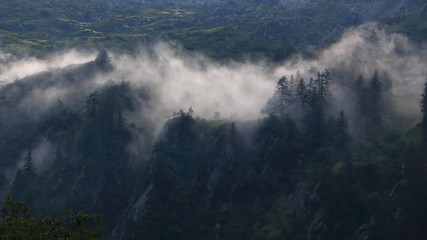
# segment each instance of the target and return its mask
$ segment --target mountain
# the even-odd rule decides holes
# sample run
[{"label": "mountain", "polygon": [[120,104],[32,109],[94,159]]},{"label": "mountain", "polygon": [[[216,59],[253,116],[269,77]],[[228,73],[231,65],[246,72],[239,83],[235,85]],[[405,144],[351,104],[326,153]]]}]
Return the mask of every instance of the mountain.
[{"label": "mountain", "polygon": [[[404,148],[397,148],[396,142],[376,142],[392,147],[386,155],[355,155],[346,150],[326,147],[314,149],[303,140],[293,124],[273,117],[262,121],[259,126],[244,126],[233,123],[220,123],[197,121],[186,115],[166,123],[166,131],[155,147],[152,163],[138,184],[123,219],[116,232],[121,239],[138,239],[140,235],[150,239],[293,239],[363,239],[367,238],[382,239],[419,239],[423,234],[418,223],[426,220],[418,219],[412,229],[407,221],[412,217],[409,209],[412,203],[407,202],[411,197],[404,179],[399,161],[406,154]],[[244,132],[253,128],[257,129],[250,143],[244,141]],[[386,157],[387,161],[373,160],[381,156]],[[425,189],[420,190],[419,194],[425,194]],[[412,178],[407,172],[408,180]]]},{"label": "mountain", "polygon": [[[418,41],[425,38],[417,32],[423,32],[424,25],[417,24],[426,18],[420,13],[425,5],[424,1],[386,1],[382,0],[370,1],[340,1],[334,0],[308,1],[114,1],[114,5],[104,1],[29,1],[7,0],[0,7],[0,33],[2,37],[2,49],[19,53],[24,48],[36,55],[42,56],[49,52],[70,47],[87,48],[111,47],[122,50],[132,51],[139,46],[149,45],[159,40],[168,41],[175,41],[183,45],[187,50],[203,52],[211,57],[222,59],[227,58],[242,59],[250,57],[257,58],[263,57],[272,58],[280,49],[291,47],[302,53],[311,53],[313,49],[322,48],[334,42],[344,29],[370,21],[379,21],[400,32],[404,32]],[[415,14],[417,20],[413,20]]]},{"label": "mountain", "polygon": [[[420,126],[413,126],[407,131],[396,128],[400,118],[386,119],[386,112],[393,112],[390,105],[382,105],[385,109],[377,111],[378,103],[391,101],[387,88],[377,88],[378,84],[385,86],[387,79],[376,73],[365,83],[345,86],[350,93],[345,97],[359,96],[359,103],[369,101],[369,105],[356,105],[360,112],[350,123],[358,128],[356,136],[348,131],[349,120],[344,113],[336,116],[330,104],[329,85],[337,87],[331,72],[318,73],[307,85],[302,81],[290,88],[296,99],[307,95],[307,101],[290,100],[276,92],[263,110],[267,116],[255,121],[231,121],[218,116],[210,120],[196,117],[192,109],[178,111],[164,124],[160,133],[153,131],[155,123],[149,118],[156,104],[153,86],[142,86],[123,81],[111,81],[97,86],[99,79],[108,78],[114,71],[114,65],[106,52],[101,52],[95,61],[32,75],[0,87],[1,134],[0,139],[2,179],[0,187],[3,196],[9,195],[29,205],[34,213],[59,214],[70,208],[92,214],[101,214],[107,237],[114,239],[240,239],[421,239],[425,234],[427,190],[423,184],[427,175],[425,154],[425,143]],[[67,89],[68,94],[62,94],[60,102],[53,103],[40,100],[63,88]],[[26,163],[34,166],[30,174],[19,164],[22,154]],[[277,86],[287,86],[288,80],[282,77]],[[286,110],[281,109],[280,101],[285,101]],[[307,89],[299,93],[296,89]]]},{"label": "mountain", "polygon": [[[427,61],[423,44],[427,38],[427,3],[423,0],[348,0],[247,0],[86,0],[1,0],[0,13],[0,203],[8,197],[24,202],[35,216],[40,214],[60,216],[69,209],[102,216],[106,240],[231,239],[265,240],[294,239],[326,240],[399,239],[418,240],[427,237],[427,152],[427,83],[422,89]],[[83,62],[94,51],[99,51],[98,57]]]}]

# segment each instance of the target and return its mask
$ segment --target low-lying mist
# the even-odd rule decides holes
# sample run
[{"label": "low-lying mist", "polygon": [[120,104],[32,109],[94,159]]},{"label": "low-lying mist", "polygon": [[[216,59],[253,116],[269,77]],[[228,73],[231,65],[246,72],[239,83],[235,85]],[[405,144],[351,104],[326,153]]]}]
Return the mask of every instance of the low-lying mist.
[{"label": "low-lying mist", "polygon": [[[359,76],[363,76],[367,81],[371,78],[375,70],[378,69],[383,88],[387,90],[386,97],[388,110],[406,120],[406,123],[414,124],[420,118],[420,108],[419,103],[422,91],[422,87],[427,75],[427,52],[424,44],[414,44],[404,35],[388,32],[380,27],[375,23],[368,23],[355,28],[348,29],[337,43],[320,52],[315,59],[305,60],[300,58],[288,62],[276,69],[277,73],[285,72],[289,74],[296,71],[300,71],[302,75],[315,74],[315,70],[327,68],[331,70],[335,83],[333,93],[335,109],[343,109],[350,115],[354,113],[355,99],[351,99],[353,93],[348,92],[348,87],[353,84]],[[406,128],[414,126],[402,126]]]},{"label": "low-lying mist", "polygon": [[0,51],[0,86],[7,84],[30,75],[59,68],[63,68],[71,64],[79,64],[93,60],[96,56],[96,53],[92,52],[74,50],[52,54],[48,58],[44,59],[38,59],[34,57],[19,58],[9,53],[5,53]]},{"label": "low-lying mist", "polygon": [[[393,106],[394,111],[414,124],[420,116],[419,101],[423,82],[427,74],[427,56],[425,48],[410,42],[407,37],[399,34],[389,33],[373,22],[346,31],[338,42],[317,53],[315,58],[305,59],[300,56],[295,56],[282,64],[275,65],[265,61],[250,62],[214,61],[200,54],[187,52],[181,48],[163,42],[149,48],[142,48],[133,56],[114,53],[110,54],[115,69],[108,74],[99,74],[92,79],[90,91],[94,91],[108,83],[126,81],[136,88],[147,87],[151,91],[150,96],[153,100],[149,110],[143,112],[157,123],[162,123],[175,112],[181,109],[193,108],[196,116],[211,119],[215,112],[220,112],[222,118],[237,120],[252,120],[260,117],[260,110],[271,96],[275,87],[275,81],[284,74],[298,76],[308,79],[326,68],[330,69],[334,79],[332,109],[337,112],[343,108],[351,118],[355,103],[346,86],[351,85],[361,75],[369,80],[375,69],[379,69],[380,77],[388,88],[389,104]],[[17,59],[10,55],[0,53],[0,80],[4,86],[26,76],[43,71],[65,67],[71,64],[80,64],[94,59],[97,53],[75,50],[60,54],[55,54],[47,60],[31,58]],[[60,88],[58,94],[51,92],[55,89],[49,89],[49,94],[38,93],[42,96],[29,95],[26,102],[31,104],[27,111],[37,111],[37,104],[46,105],[45,96],[50,101],[63,100],[64,88]],[[148,108],[142,104],[139,108]]]}]

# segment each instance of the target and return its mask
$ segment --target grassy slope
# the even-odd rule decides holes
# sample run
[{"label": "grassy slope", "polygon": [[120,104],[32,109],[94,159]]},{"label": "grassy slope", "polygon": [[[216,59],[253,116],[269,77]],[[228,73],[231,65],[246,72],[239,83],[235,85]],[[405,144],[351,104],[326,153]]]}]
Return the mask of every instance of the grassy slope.
[{"label": "grassy slope", "polygon": [[424,7],[420,8],[415,11],[404,17],[397,18],[391,19],[395,24],[392,29],[404,33],[413,39],[419,41],[425,41],[427,38],[427,2]]},{"label": "grassy slope", "polygon": [[[0,6],[0,36],[2,47],[8,49],[17,49],[28,48],[33,54],[40,55],[51,50],[67,47],[111,47],[131,51],[138,44],[160,39],[167,40],[176,40],[190,50],[197,50],[205,53],[214,58],[235,57],[239,58],[249,54],[253,56],[266,55],[273,55],[275,50],[283,46],[294,45],[298,47],[323,43],[331,28],[342,28],[350,24],[339,18],[330,17],[326,14],[326,8],[312,8],[305,11],[289,11],[285,9],[245,7],[239,7],[232,9],[224,5],[194,6],[173,6],[165,4],[141,5],[130,8],[121,6],[109,7],[105,5],[96,3],[85,3],[70,1],[59,1],[48,4],[40,3],[20,3],[10,0]],[[321,22],[315,16],[322,13]]]},{"label": "grassy slope", "polygon": [[[344,28],[362,23],[362,17],[353,13],[341,4],[330,2],[315,5],[311,4],[296,9],[244,6],[231,8],[227,5],[183,5],[151,3],[147,5],[123,6],[108,6],[102,3],[86,2],[72,0],[45,2],[24,2],[16,0],[4,0],[0,6],[0,45],[3,50],[26,50],[35,55],[42,55],[53,50],[71,47],[106,47],[131,52],[142,43],[150,43],[159,39],[177,41],[189,50],[200,51],[214,58],[238,58],[264,56],[273,56],[277,49],[291,45],[296,47],[301,51],[317,46],[323,46],[335,40]],[[417,40],[427,39],[426,8],[420,8],[406,16],[395,17],[383,20],[391,25],[392,30],[404,33]]]}]

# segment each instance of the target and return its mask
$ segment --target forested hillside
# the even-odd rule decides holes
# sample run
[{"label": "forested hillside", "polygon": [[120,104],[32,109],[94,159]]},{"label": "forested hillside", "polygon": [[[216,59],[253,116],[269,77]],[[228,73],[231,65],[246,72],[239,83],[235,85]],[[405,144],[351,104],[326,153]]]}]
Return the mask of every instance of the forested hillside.
[{"label": "forested hillside", "polygon": [[398,239],[421,240],[427,236],[427,104],[426,2],[421,0],[372,1],[300,0],[241,1],[113,0],[106,1],[54,0],[3,0],[0,5],[0,208],[0,240],[37,238],[93,240],[138,240],[205,239],[244,240],[313,239],[326,240]]},{"label": "forested hillside", "polygon": [[424,1],[386,1],[382,0],[370,1],[342,1],[332,0],[314,1],[310,0],[300,1],[162,1],[96,1],[58,0],[46,1],[32,0],[28,1],[4,0],[0,6],[0,38],[3,49],[22,53],[24,49],[37,56],[43,56],[47,53],[72,47],[85,48],[95,48],[104,47],[132,52],[141,45],[146,46],[158,40],[173,41],[180,43],[188,50],[203,52],[209,56],[220,59],[229,58],[239,59],[267,57],[278,60],[285,58],[297,51],[308,54],[315,49],[324,47],[335,41],[342,33],[344,29],[371,21],[378,21],[391,27],[394,31],[403,32],[417,40],[426,39],[426,5]]},{"label": "forested hillside", "polygon": [[[155,87],[127,81],[125,77],[97,84],[98,79],[108,79],[117,69],[106,51],[102,51],[94,61],[29,76],[1,87],[1,167],[4,173],[1,183],[2,194],[26,203],[34,213],[59,214],[70,208],[102,216],[106,234],[114,239],[259,239],[363,239],[367,237],[378,239],[420,239],[425,236],[426,190],[421,183],[427,179],[425,144],[427,139],[425,121],[427,88],[416,91],[417,109],[422,109],[423,117],[420,124],[408,125],[403,116],[399,116],[393,101],[391,74],[374,68],[368,75],[352,73],[356,77],[345,84],[339,75],[346,74],[344,69],[327,69],[281,76],[271,87],[271,96],[260,110],[262,117],[257,120],[234,120],[212,111],[212,118],[197,117],[197,109],[179,110],[172,114],[158,133],[151,116],[156,105]],[[60,101],[39,102],[33,92],[53,95],[49,91],[58,92]],[[338,100],[349,103],[341,110],[336,94],[337,89],[348,94]],[[60,92],[65,87],[69,90]]]}]

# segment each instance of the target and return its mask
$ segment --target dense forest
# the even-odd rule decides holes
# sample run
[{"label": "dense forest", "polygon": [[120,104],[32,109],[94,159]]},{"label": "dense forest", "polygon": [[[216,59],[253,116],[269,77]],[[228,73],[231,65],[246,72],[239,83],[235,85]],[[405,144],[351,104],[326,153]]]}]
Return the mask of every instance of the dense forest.
[{"label": "dense forest", "polygon": [[[32,212],[59,215],[70,208],[102,216],[106,235],[114,239],[279,239],[287,238],[298,239],[422,239],[425,235],[427,190],[422,183],[427,179],[426,151],[427,131],[427,86],[418,94],[423,118],[417,125],[402,127],[399,116],[394,115],[390,91],[392,83],[380,69],[372,69],[370,76],[361,75],[342,87],[350,106],[347,110],[339,109],[333,91],[341,84],[333,70],[318,71],[305,80],[300,72],[280,77],[271,89],[271,96],[260,111],[262,117],[257,120],[238,121],[221,117],[221,112],[212,113],[212,119],[197,117],[197,109],[179,110],[171,115],[159,134],[149,125],[148,111],[134,115],[143,106],[154,106],[150,86],[139,87],[125,80],[107,82],[92,92],[88,84],[97,73],[107,77],[115,68],[107,52],[102,50],[95,61],[53,72],[47,72],[15,81],[2,87],[1,96],[2,127],[1,132],[2,169],[7,172],[17,166],[16,175],[2,175],[2,196],[25,202]],[[80,87],[67,97],[32,118],[27,108],[16,108],[33,89],[53,87],[58,84]],[[23,159],[18,166],[16,159]]]},{"label": "dense forest", "polygon": [[42,239],[85,240],[183,240],[194,239],[251,240],[306,239],[312,240],[427,239],[427,69],[426,30],[427,6],[424,0],[369,1],[305,0],[217,0],[213,1],[197,0],[90,0],[2,0],[0,7],[0,210],[0,240]]}]

